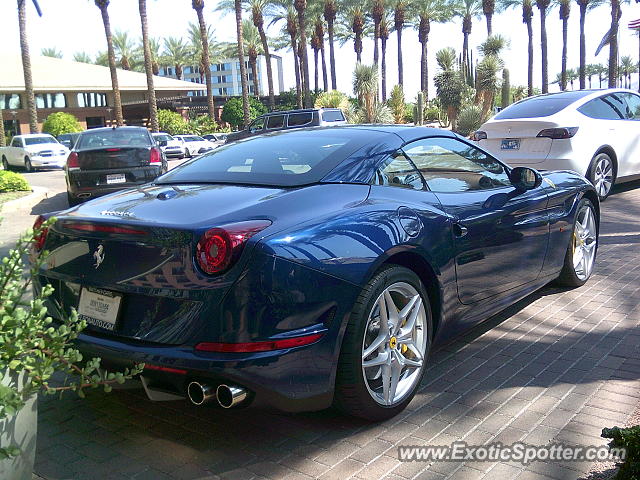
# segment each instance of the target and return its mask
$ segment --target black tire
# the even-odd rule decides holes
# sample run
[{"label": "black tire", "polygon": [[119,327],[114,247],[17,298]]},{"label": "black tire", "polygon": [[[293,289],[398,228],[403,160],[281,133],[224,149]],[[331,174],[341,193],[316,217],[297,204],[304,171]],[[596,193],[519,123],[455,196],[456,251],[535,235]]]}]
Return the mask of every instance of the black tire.
[{"label": "black tire", "polygon": [[11,167],[8,162],[5,156],[3,156],[2,159],[2,163],[3,169],[7,171],[11,170]]},{"label": "black tire", "polygon": [[[401,412],[413,398],[421,383],[425,371],[432,338],[432,320],[429,298],[418,276],[412,271],[406,268],[394,265],[390,265],[380,270],[366,285],[357,299],[351,314],[344,336],[337,370],[334,406],[347,414],[373,421],[379,421],[391,418]],[[397,403],[389,406],[383,405],[374,400],[368,390],[362,367],[362,355],[363,341],[367,321],[377,299],[387,287],[398,282],[404,282],[410,284],[421,295],[426,315],[427,340],[423,363],[417,379],[410,392]]]},{"label": "black tire", "polygon": [[[604,201],[610,194],[615,184],[617,173],[617,166],[615,160],[608,154],[604,152],[599,152],[593,158],[590,165],[587,177],[589,180],[596,188],[600,201]],[[602,176],[600,166],[603,162],[610,165],[611,169],[610,186],[605,192],[600,186],[600,181]]]},{"label": "black tire", "polygon": [[25,157],[24,162],[24,168],[25,172],[33,172],[34,170],[30,160],[29,157]]},{"label": "black tire", "polygon": [[[588,198],[583,198],[579,203],[576,209],[576,219],[575,219],[564,260],[564,264],[559,276],[555,282],[557,285],[567,287],[579,287],[585,284],[590,277],[593,271],[592,266],[586,278],[580,278],[576,272],[574,265],[574,245],[576,234],[576,227],[578,216],[583,208],[590,208],[595,220],[597,230],[599,227],[599,223],[593,203]],[[598,237],[596,233],[595,240],[596,242],[593,261],[594,262],[597,255]]]},{"label": "black tire", "polygon": [[184,157],[187,158],[191,158],[191,154],[189,150],[190,149],[185,149],[185,153]]}]

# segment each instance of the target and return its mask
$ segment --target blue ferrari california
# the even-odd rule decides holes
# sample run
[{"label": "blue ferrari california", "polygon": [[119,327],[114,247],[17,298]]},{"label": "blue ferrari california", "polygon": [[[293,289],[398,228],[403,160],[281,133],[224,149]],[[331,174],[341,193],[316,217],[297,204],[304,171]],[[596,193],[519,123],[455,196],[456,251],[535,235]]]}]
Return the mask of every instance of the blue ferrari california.
[{"label": "blue ferrari california", "polygon": [[526,167],[510,168],[462,137],[443,130],[405,126],[348,126],[273,133],[226,145],[181,165],[147,184],[105,196],[56,214],[56,221],[37,245],[48,252],[35,285],[51,284],[55,291],[49,302],[50,315],[60,318],[74,308],[89,325],[77,341],[80,350],[103,358],[103,364],[118,368],[144,361],[142,383],[151,399],[188,398],[197,405],[211,400],[228,408],[258,400],[288,411],[315,410],[335,405],[350,414],[378,421],[395,415],[410,402],[421,382],[432,346],[451,338],[552,281],[571,287],[585,284],[593,270],[598,240],[599,202],[593,186],[580,175],[566,171],[541,173]]}]

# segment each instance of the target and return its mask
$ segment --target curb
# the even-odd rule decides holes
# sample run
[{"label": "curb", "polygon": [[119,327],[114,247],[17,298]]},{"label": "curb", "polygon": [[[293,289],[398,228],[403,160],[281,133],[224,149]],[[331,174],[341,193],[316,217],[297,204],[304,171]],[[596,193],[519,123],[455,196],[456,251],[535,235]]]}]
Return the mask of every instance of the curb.
[{"label": "curb", "polygon": [[25,208],[30,208],[48,196],[48,189],[43,187],[32,186],[32,193],[23,197],[13,200],[12,200],[0,205],[0,212],[4,213],[13,212]]}]

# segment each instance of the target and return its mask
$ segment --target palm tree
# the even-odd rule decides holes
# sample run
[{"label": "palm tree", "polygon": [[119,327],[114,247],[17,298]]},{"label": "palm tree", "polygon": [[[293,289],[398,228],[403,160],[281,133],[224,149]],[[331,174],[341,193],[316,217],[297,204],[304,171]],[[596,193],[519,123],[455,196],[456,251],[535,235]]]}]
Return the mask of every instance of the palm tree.
[{"label": "palm tree", "polygon": [[91,64],[94,63],[92,58],[91,57],[87,52],[81,51],[79,52],[75,52],[73,56],[73,60],[76,62],[83,63]]},{"label": "palm tree", "polygon": [[159,127],[157,115],[157,105],[155,93],[153,74],[153,61],[150,47],[146,6],[146,0],[139,0],[139,12],[141,21],[142,39],[144,64],[147,82],[147,90],[149,109],[151,132],[159,132]]},{"label": "palm tree", "polygon": [[458,16],[462,18],[463,47],[462,52],[462,58],[463,74],[466,74],[469,49],[469,37],[471,33],[473,19],[478,18],[482,12],[482,0],[455,0],[452,6],[454,10],[454,16]]},{"label": "palm tree", "polygon": [[[245,128],[248,126],[250,119],[248,85],[248,79],[244,57],[243,33],[242,14],[242,0],[234,0],[235,9],[237,52],[240,65],[241,85],[243,109],[243,124]],[[203,37],[205,36],[206,32],[201,29]]]},{"label": "palm tree", "polygon": [[323,88],[325,92],[329,92],[328,75],[326,63],[325,47],[324,38],[324,25],[322,17],[319,14],[315,23],[314,33],[318,40],[320,49],[322,69],[323,79]]},{"label": "palm tree", "polygon": [[394,27],[397,37],[397,44],[398,50],[397,54],[398,64],[398,83],[402,89],[403,86],[403,63],[402,40],[402,33],[406,23],[407,10],[410,6],[410,0],[396,0],[394,11]]},{"label": "palm tree", "polygon": [[559,16],[562,23],[562,36],[563,42],[561,62],[561,78],[560,89],[565,91],[567,83],[567,46],[568,24],[570,14],[571,0],[559,0]]},{"label": "palm tree", "polygon": [[629,88],[631,83],[631,75],[637,71],[637,67],[636,63],[632,60],[631,56],[622,56],[620,60],[620,67],[619,65],[620,76],[624,78],[624,82],[625,88]]},{"label": "palm tree", "polygon": [[102,51],[97,53],[94,61],[92,62],[96,65],[105,66],[105,67],[109,67],[109,63],[108,52],[106,51]]},{"label": "palm tree", "polygon": [[28,38],[26,30],[26,0],[17,0],[18,12],[19,33],[25,88],[25,94],[27,102],[27,109],[29,113],[29,123],[30,133],[38,133],[38,126],[37,113],[34,93],[29,49]]},{"label": "palm tree", "polygon": [[324,18],[327,23],[327,27],[329,44],[329,54],[331,78],[331,88],[336,91],[337,88],[336,72],[335,63],[334,40],[335,32],[335,24],[338,8],[337,0],[324,0],[323,11]]},{"label": "palm tree", "polygon": [[[584,70],[586,77],[588,78],[589,88],[590,90],[592,87],[592,78],[594,75],[598,75],[600,66],[596,64],[588,64]],[[580,88],[583,89],[582,82],[580,84]]]},{"label": "palm tree", "polygon": [[370,65],[357,64],[354,70],[353,79],[353,91],[362,107],[365,119],[365,123],[372,123],[375,115],[375,107],[378,85],[378,72],[375,65]]},{"label": "palm tree", "polygon": [[314,87],[316,92],[320,91],[319,78],[319,70],[318,61],[320,55],[323,78],[323,90],[328,92],[328,83],[326,66],[324,48],[324,26],[322,13],[318,11],[312,10],[312,14],[310,19],[311,47],[314,53]]},{"label": "palm tree", "polygon": [[116,30],[113,36],[113,44],[116,55],[119,59],[120,67],[125,70],[131,70],[139,64],[139,60],[134,42],[125,31]]},{"label": "palm tree", "polygon": [[358,63],[362,62],[363,37],[372,31],[366,17],[365,12],[361,4],[353,4],[345,10],[341,19],[344,29],[337,34],[341,39],[341,43],[343,44],[348,40],[353,40],[354,44],[354,50],[356,54],[356,58]]},{"label": "palm tree", "polygon": [[521,7],[522,9],[522,15],[523,23],[526,25],[528,37],[528,88],[527,92],[529,97],[533,95],[533,29],[532,25],[533,11],[533,7],[532,0],[502,0],[502,8]]},{"label": "palm tree", "polygon": [[546,18],[547,10],[551,4],[550,0],[535,0],[535,3],[539,10],[540,14],[541,36],[541,55],[542,77],[542,93],[548,93],[548,54],[547,45],[546,22]]},{"label": "palm tree", "polygon": [[379,55],[378,40],[380,37],[380,23],[385,13],[385,4],[384,0],[370,0],[371,16],[373,20],[374,26],[374,32],[373,36],[374,44],[374,57],[373,61],[376,68],[379,62]]},{"label": "palm tree", "polygon": [[457,115],[462,103],[465,86],[463,78],[463,74],[455,69],[456,53],[454,49],[449,47],[439,50],[436,54],[436,60],[441,70],[434,78],[437,96],[441,106],[446,110],[448,118],[452,128],[455,129]]},{"label": "palm tree", "polygon": [[176,77],[181,81],[183,77],[183,67],[190,62],[191,59],[188,47],[182,38],[168,37],[164,39],[164,48],[163,63],[174,66]]},{"label": "palm tree", "polygon": [[[196,11],[202,43],[202,57],[205,68],[205,77],[207,96],[208,113],[211,119],[215,121],[215,110],[213,97],[209,51],[208,32],[203,13],[204,7],[204,0],[192,0],[192,8]],[[245,71],[245,81],[244,86],[246,89],[246,68]],[[238,42],[240,42],[241,34],[238,38]],[[244,62],[241,69],[244,68]],[[248,109],[246,115],[248,118]]]},{"label": "palm tree", "polygon": [[579,22],[580,28],[580,35],[579,39],[580,43],[580,58],[579,69],[580,89],[584,89],[586,85],[585,78],[586,73],[585,69],[586,63],[586,49],[585,26],[587,12],[592,9],[603,4],[605,0],[576,0],[579,6],[579,10],[580,18]]},{"label": "palm tree", "polygon": [[380,29],[379,33],[381,42],[381,79],[382,101],[386,101],[387,96],[386,95],[387,90],[386,81],[386,45],[389,37],[391,20],[389,17],[389,12],[385,12],[385,14],[382,18],[380,24]]},{"label": "palm tree", "polygon": [[112,88],[114,99],[114,105],[116,124],[118,126],[124,125],[124,120],[122,110],[121,96],[118,84],[116,64],[116,61],[108,11],[110,0],[94,0],[95,4],[100,10],[103,22],[107,44],[107,58],[110,71]]},{"label": "palm tree", "polygon": [[574,69],[568,69],[566,73],[566,78],[568,81],[570,85],[572,90],[574,89],[574,82],[579,76],[578,72]]},{"label": "palm tree", "polygon": [[[260,96],[257,67],[257,62],[258,56],[263,54],[261,38],[258,30],[251,20],[244,19],[242,23],[242,29],[243,49],[247,52],[248,62],[251,69],[253,79],[254,95],[259,98]],[[237,46],[232,43],[225,52],[225,57],[231,57],[237,53]]]},{"label": "palm tree", "polygon": [[[428,57],[427,53],[428,37],[430,30],[431,22],[444,22],[449,20],[453,17],[453,12],[450,7],[456,8],[462,6],[459,4],[451,5],[442,0],[426,0],[415,4],[414,13],[414,26],[418,31],[418,39],[421,45],[421,61],[420,88],[425,94],[425,98],[428,99]],[[461,0],[463,5],[472,2],[476,5],[479,5],[478,0]],[[468,45],[468,34],[465,34],[464,39],[465,49]]]},{"label": "palm tree", "polygon": [[150,54],[151,58],[152,70],[153,75],[158,75],[159,73],[161,53],[161,46],[160,39],[151,37],[149,37],[148,42]]},{"label": "palm tree", "polygon": [[598,66],[597,64],[597,72],[599,83],[599,88],[602,88],[603,80],[608,77],[608,66],[599,64]]},{"label": "palm tree", "polygon": [[298,56],[298,32],[297,13],[293,7],[285,2],[277,4],[278,10],[274,14],[272,19],[270,25],[283,21],[284,22],[283,31],[283,36],[288,34],[290,41],[290,46],[293,53],[295,78],[296,80],[296,96],[298,108],[302,108],[302,92],[301,81],[300,64]]},{"label": "palm tree", "polygon": [[298,46],[300,54],[300,65],[302,74],[303,86],[304,107],[308,108],[312,106],[310,93],[309,70],[307,51],[306,22],[306,18],[307,0],[294,0],[293,2],[298,18],[299,42]]},{"label": "palm tree", "polygon": [[[191,56],[190,63],[198,66],[198,70],[201,84],[205,82],[205,75],[207,68],[203,52],[203,42],[199,24],[191,22],[189,22],[187,31],[188,31],[189,44],[188,49]],[[219,44],[214,39],[215,33],[211,25],[207,25],[206,32],[206,39],[208,46],[210,63],[216,63],[216,59],[211,58],[217,56],[211,54],[219,48]],[[229,55],[231,56],[235,56],[235,51]]]},{"label": "palm tree", "polygon": [[49,47],[41,49],[41,55],[44,56],[61,59],[63,58],[63,53],[56,48],[54,47]]},{"label": "palm tree", "polygon": [[495,0],[482,0],[482,9],[485,16],[487,28],[487,35],[490,36],[492,35],[492,18],[495,12]]},{"label": "palm tree", "polygon": [[609,75],[608,82],[609,89],[615,87],[618,74],[618,39],[619,21],[622,14],[621,7],[622,3],[628,3],[628,0],[610,0],[611,10],[611,24],[609,32],[609,51],[608,74]]},{"label": "palm tree", "polygon": [[269,11],[271,10],[272,4],[269,0],[248,0],[248,5],[251,11],[253,25],[257,28],[262,45],[262,51],[265,58],[267,79],[268,86],[269,106],[271,110],[275,110],[275,102],[273,78],[273,74],[271,62],[271,55],[269,49],[268,39],[264,27],[264,14],[269,15]]}]

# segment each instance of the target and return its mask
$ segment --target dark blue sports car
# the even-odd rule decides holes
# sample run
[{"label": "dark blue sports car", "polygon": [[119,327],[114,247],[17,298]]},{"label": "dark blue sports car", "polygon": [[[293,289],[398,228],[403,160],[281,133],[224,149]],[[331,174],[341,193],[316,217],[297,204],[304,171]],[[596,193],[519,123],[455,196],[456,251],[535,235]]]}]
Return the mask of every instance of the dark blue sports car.
[{"label": "dark blue sports car", "polygon": [[410,402],[420,384],[432,346],[462,332],[553,280],[568,286],[581,286],[592,274],[598,241],[599,201],[593,186],[580,175],[566,171],[541,173],[525,167],[510,168],[465,139],[449,132],[421,127],[385,126],[344,126],[267,134],[221,147],[160,176],[153,183],[115,193],[60,213],[41,245],[50,252],[35,284],[50,284],[56,289],[49,306],[53,318],[76,308],[89,325],[78,341],[81,351],[102,357],[105,365],[121,367],[144,361],[143,385],[153,400],[188,396],[197,405],[214,399],[224,407],[243,405],[256,399],[288,411],[323,409],[333,404],[353,415],[378,420],[394,416]]}]

